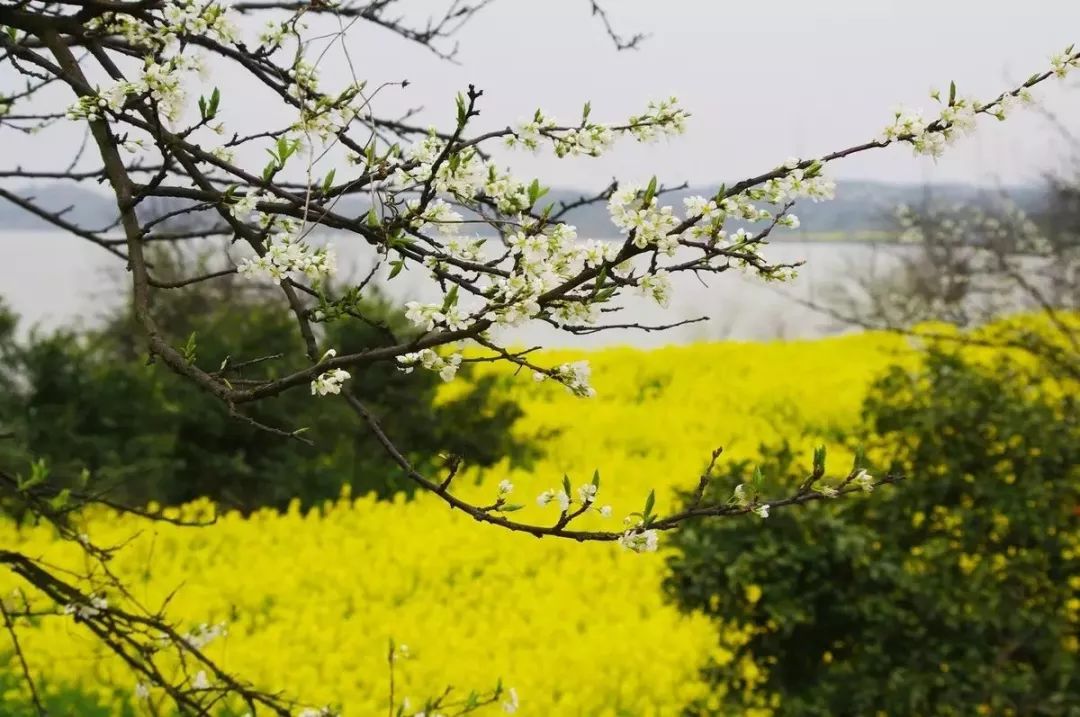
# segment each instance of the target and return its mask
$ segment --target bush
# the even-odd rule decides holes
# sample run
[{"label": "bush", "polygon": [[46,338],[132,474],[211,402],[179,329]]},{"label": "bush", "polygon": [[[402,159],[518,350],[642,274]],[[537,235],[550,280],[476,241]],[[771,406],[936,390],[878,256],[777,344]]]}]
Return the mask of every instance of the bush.
[{"label": "bush", "polygon": [[[879,470],[898,470],[909,478],[898,487],[882,489],[870,499],[820,503],[807,510],[776,511],[763,525],[726,520],[694,525],[675,536],[681,553],[671,559],[668,592],[683,608],[704,610],[719,620],[753,624],[754,636],[741,650],[769,667],[764,687],[779,697],[779,715],[1006,715],[1080,715],[1080,662],[1077,657],[1080,604],[1080,429],[1074,392],[1041,379],[1034,370],[1004,360],[981,365],[958,355],[933,351],[914,373],[895,367],[873,385],[864,405],[865,427],[874,433],[869,453]],[[792,450],[785,444],[773,450],[762,468],[766,476],[801,478]],[[729,495],[734,483],[747,480],[752,466],[733,465],[730,480],[716,483],[717,495]],[[737,685],[741,677],[726,668],[712,667],[708,675],[715,684]],[[738,706],[740,689],[726,689],[728,710]]]},{"label": "bush", "polygon": [[[11,432],[14,440],[0,441],[0,461],[12,471],[26,466],[32,457],[46,460],[56,478],[70,482],[88,470],[97,489],[109,489],[112,498],[132,503],[158,502],[177,505],[203,496],[246,511],[262,506],[284,507],[294,497],[306,504],[338,496],[343,484],[350,484],[355,494],[373,491],[384,497],[398,491],[412,492],[412,485],[342,400],[332,397],[313,402],[302,390],[240,408],[258,423],[288,430],[304,428],[314,447],[281,438],[228,415],[216,398],[196,390],[169,370],[147,363],[145,348],[132,339],[131,316],[125,311],[109,317],[102,328],[85,331],[62,330],[17,341],[10,313],[0,317],[0,434]],[[480,377],[448,400],[439,400],[440,378],[429,370],[404,374],[385,362],[355,373],[350,385],[381,420],[386,431],[422,471],[441,469],[439,454],[458,456],[474,466],[490,466],[507,457],[527,463],[533,456],[530,442],[514,436],[512,429],[522,413],[515,402],[493,393],[501,378]],[[259,362],[229,378],[277,377],[304,368],[303,349],[291,313],[282,309],[280,292],[220,281],[169,293],[154,309],[159,323],[179,345],[189,345],[198,366],[216,371],[231,347],[233,364],[283,353],[285,357]],[[388,331],[404,336],[401,312],[384,300],[367,299],[356,309],[372,322],[351,321],[320,325],[325,333],[324,345],[351,352],[386,343]]]}]

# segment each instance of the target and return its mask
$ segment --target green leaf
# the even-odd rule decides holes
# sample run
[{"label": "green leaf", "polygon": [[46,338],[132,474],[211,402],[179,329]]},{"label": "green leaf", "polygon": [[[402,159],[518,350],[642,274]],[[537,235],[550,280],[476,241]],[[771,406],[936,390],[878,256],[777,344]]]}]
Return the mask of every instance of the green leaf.
[{"label": "green leaf", "polygon": [[603,265],[595,281],[591,297],[593,300],[597,299],[600,293],[607,275],[607,266]]},{"label": "green leaf", "polygon": [[568,475],[564,474],[562,484],[564,490],[567,496],[571,496],[572,492],[571,483]]},{"label": "green leaf", "polygon": [[599,489],[600,483],[600,474],[597,468],[594,472],[592,480],[592,485]]},{"label": "green leaf", "polygon": [[47,464],[44,458],[39,458],[31,463],[31,473],[29,478],[25,480],[22,479],[21,475],[16,477],[18,491],[26,491],[42,483],[47,479],[49,472]]},{"label": "green leaf", "polygon": [[62,510],[68,506],[70,499],[70,489],[64,488],[48,501],[49,505],[54,511],[58,511]]},{"label": "green leaf", "polygon": [[651,178],[650,182],[645,191],[642,201],[643,206],[648,206],[656,195],[657,187],[657,178],[655,175]]},{"label": "green leaf", "polygon": [[600,292],[595,298],[595,300],[600,302],[604,302],[611,298],[616,292],[616,287],[610,287]]},{"label": "green leaf", "polygon": [[582,123],[586,124],[591,113],[591,102],[586,101],[584,105],[582,116]]},{"label": "green leaf", "polygon": [[332,186],[336,171],[335,169],[331,169],[328,173],[324,179],[322,183],[322,192],[324,195],[327,194]]},{"label": "green leaf", "polygon": [[865,467],[865,451],[864,446],[860,445],[855,448],[852,472],[856,472],[864,467]]},{"label": "green leaf", "polygon": [[405,264],[404,260],[399,259],[390,262],[392,268],[389,274],[388,279],[392,279],[396,277],[403,269]]},{"label": "green leaf", "polygon": [[948,104],[951,108],[955,103],[957,93],[957,89],[955,81],[951,81],[950,84]]},{"label": "green leaf", "polygon": [[651,518],[653,509],[655,505],[655,490],[650,490],[645,502],[643,513],[643,517],[646,522]]},{"label": "green leaf", "polygon": [[197,342],[196,344],[197,332],[192,330],[183,349],[183,356],[186,361],[191,364],[195,363],[196,358]]},{"label": "green leaf", "polygon": [[498,509],[502,512],[514,512],[522,509],[526,506],[519,504],[509,504],[502,506]]},{"label": "green leaf", "polygon": [[457,304],[458,298],[459,287],[457,283],[452,284],[444,300],[443,309],[444,312]]},{"label": "green leaf", "polygon": [[220,101],[220,92],[218,88],[214,88],[208,101],[205,97],[200,96],[198,104],[201,120],[206,121],[215,117],[217,113]]},{"label": "green leaf", "polygon": [[813,466],[815,474],[821,474],[825,472],[826,451],[826,447],[822,445],[815,448],[813,458]]},{"label": "green leaf", "polygon": [[456,96],[457,116],[457,122],[460,127],[465,125],[467,118],[467,108],[464,95],[459,92]]},{"label": "green leaf", "polygon": [[374,228],[379,226],[380,222],[379,217],[374,207],[372,207],[367,214],[366,222],[368,226]]},{"label": "green leaf", "polygon": [[528,192],[530,207],[547,191],[541,188],[538,179],[534,179],[528,187]]}]

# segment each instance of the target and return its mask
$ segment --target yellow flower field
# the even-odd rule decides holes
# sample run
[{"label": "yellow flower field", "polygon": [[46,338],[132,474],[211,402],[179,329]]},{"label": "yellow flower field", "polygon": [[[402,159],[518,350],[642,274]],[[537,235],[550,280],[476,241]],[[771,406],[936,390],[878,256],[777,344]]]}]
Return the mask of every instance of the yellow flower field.
[{"label": "yellow flower field", "polygon": [[[155,608],[175,589],[168,613],[184,630],[200,623],[226,622],[229,634],[209,647],[227,668],[263,687],[282,689],[314,705],[340,705],[347,716],[386,714],[388,696],[387,639],[408,645],[410,657],[399,664],[396,695],[418,701],[451,685],[461,690],[490,688],[499,679],[518,690],[521,715],[677,715],[681,705],[707,691],[697,672],[709,659],[726,660],[743,635],[734,624],[721,632],[702,615],[680,615],[661,595],[664,552],[637,556],[614,545],[580,544],[506,533],[453,512],[437,499],[421,495],[414,502],[348,498],[317,511],[225,516],[209,528],[181,528],[98,512],[85,517],[85,532],[99,545],[127,544],[112,562],[142,604]],[[598,469],[603,479],[597,503],[614,505],[614,526],[655,487],[659,512],[671,510],[676,489],[693,487],[712,449],[723,445],[726,459],[754,458],[760,442],[787,436],[809,461],[811,447],[832,428],[852,425],[869,379],[907,350],[902,338],[863,334],[810,342],[704,344],[655,350],[608,349],[590,354],[598,397],[577,400],[560,387],[520,378],[513,387],[525,410],[527,430],[557,429],[535,469],[462,474],[454,487],[469,496],[493,495],[500,479],[512,479],[526,519],[555,519],[557,509],[536,506],[535,497],[568,474],[576,487]],[[26,651],[47,692],[73,686],[113,707],[141,714],[131,675],[70,617],[56,616],[20,630]],[[59,564],[85,565],[76,547],[57,542],[46,527],[17,529],[3,523],[0,543]],[[543,363],[578,359],[579,354],[549,352]],[[4,596],[20,584],[6,572],[0,578]],[[768,530],[768,523],[746,517],[746,530]],[[750,682],[762,675],[757,665],[740,666]],[[15,671],[15,658],[5,644],[0,654]],[[193,505],[185,513],[205,511],[207,506]]]}]

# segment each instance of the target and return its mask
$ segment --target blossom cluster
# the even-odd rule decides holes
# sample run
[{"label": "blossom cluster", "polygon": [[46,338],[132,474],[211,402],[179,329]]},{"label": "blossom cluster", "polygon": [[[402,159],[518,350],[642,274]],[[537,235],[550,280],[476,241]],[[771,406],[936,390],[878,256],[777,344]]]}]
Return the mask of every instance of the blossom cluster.
[{"label": "blossom cluster", "polygon": [[[538,506],[543,507],[553,503],[558,505],[561,512],[568,513],[572,505],[578,505],[584,510],[592,508],[601,518],[609,518],[613,511],[611,505],[595,506],[599,488],[598,477],[591,482],[579,485],[576,491],[572,491],[570,483],[568,478],[564,479],[563,487],[558,489],[549,489],[542,492],[538,495],[536,501]],[[502,490],[503,486],[500,483],[500,497],[504,496]]]},{"label": "blossom cluster", "polygon": [[916,154],[940,157],[950,143],[960,136],[968,134],[974,129],[979,105],[977,100],[966,98],[956,98],[952,103],[944,108],[939,116],[931,121],[926,119],[920,111],[901,108],[895,109],[892,123],[886,126],[882,134],[882,140],[888,142],[899,140],[909,142]]},{"label": "blossom cluster", "polygon": [[766,502],[760,502],[757,498],[756,494],[751,494],[748,490],[746,484],[740,483],[735,488],[732,496],[732,500],[737,506],[748,509],[762,519],[768,518],[770,513],[770,504]]},{"label": "blossom cluster", "polygon": [[292,130],[315,136],[324,143],[344,129],[356,118],[366,101],[362,92],[365,84],[356,82],[350,84],[336,94],[330,95],[320,92],[317,68],[301,56],[297,56],[287,73],[289,78],[286,94],[295,100],[298,106],[299,119],[292,126]]},{"label": "blossom cluster", "polygon": [[619,544],[628,550],[638,553],[655,552],[658,548],[658,532],[654,529],[648,529],[632,528],[625,531],[619,539]]},{"label": "blossom cluster", "polygon": [[608,203],[608,209],[612,222],[617,228],[633,235],[633,245],[642,249],[654,244],[661,253],[672,256],[678,246],[678,236],[672,232],[680,223],[671,206],[658,206],[658,199],[655,195],[651,196],[640,186],[627,186],[613,193]]},{"label": "blossom cluster", "polygon": [[1059,78],[1063,79],[1067,77],[1072,69],[1080,68],[1080,53],[1075,52],[1075,46],[1071,45],[1060,53],[1055,53],[1050,60],[1052,72]]},{"label": "blossom cluster", "polygon": [[238,263],[237,270],[240,275],[251,278],[261,278],[280,281],[294,273],[301,273],[314,280],[332,275],[336,269],[336,255],[331,246],[315,248],[288,235],[279,235],[272,238],[264,254],[254,258],[245,258]]},{"label": "blossom cluster", "polygon": [[141,19],[133,14],[121,13],[107,13],[93,18],[88,25],[93,29],[121,36],[128,44],[141,52],[143,64],[133,79],[123,80],[79,98],[67,111],[68,118],[75,120],[101,118],[105,109],[119,113],[130,96],[147,96],[154,100],[166,118],[174,122],[183,110],[186,98],[184,90],[185,75],[203,69],[199,57],[190,51],[184,51],[180,40],[194,36],[205,37],[227,45],[237,40],[237,30],[229,17],[227,7],[219,2],[202,2],[195,0],[176,0],[162,5],[153,21]]},{"label": "blossom cluster", "polygon": [[91,595],[88,603],[71,603],[65,606],[63,610],[63,614],[68,615],[74,615],[78,618],[83,619],[88,619],[96,617],[108,608],[108,600],[104,597]]},{"label": "blossom cluster", "polygon": [[219,638],[226,636],[228,632],[226,624],[222,622],[213,624],[201,623],[183,636],[184,641],[193,648],[201,650]]},{"label": "blossom cluster", "polygon": [[[917,155],[927,155],[935,158],[940,157],[948,146],[958,138],[973,132],[978,114],[987,114],[1004,121],[1016,104],[1030,104],[1034,100],[1028,86],[1040,78],[1036,74],[1029,82],[1014,91],[1007,92],[985,104],[975,98],[958,96],[955,83],[950,86],[947,98],[943,98],[943,93],[936,89],[931,91],[931,98],[942,106],[936,116],[927,118],[922,111],[900,107],[895,110],[892,120],[883,130],[880,139],[884,142],[904,141],[910,144]],[[1080,67],[1080,53],[1074,52],[1074,45],[1050,58],[1050,71],[1059,78],[1064,79],[1073,68]]]},{"label": "blossom cluster", "polygon": [[625,125],[614,125],[590,121],[590,108],[587,104],[580,124],[575,127],[560,127],[558,122],[538,109],[530,120],[519,122],[505,138],[505,144],[512,148],[521,147],[533,151],[539,150],[545,138],[550,142],[557,156],[599,156],[612,147],[617,137],[622,134],[631,134],[638,142],[651,142],[660,138],[683,134],[689,114],[679,106],[677,98],[670,97],[657,101],[650,101],[644,113],[631,116]]},{"label": "blossom cluster", "polygon": [[437,372],[442,380],[448,382],[454,379],[462,362],[462,355],[458,353],[453,353],[445,357],[431,349],[423,349],[418,352],[409,353],[398,356],[397,360],[402,371],[407,373],[412,371],[415,366],[419,365],[428,370]]},{"label": "blossom cluster", "polygon": [[340,394],[344,382],[351,377],[350,373],[344,369],[336,368],[319,374],[311,383],[311,394],[321,396]]}]

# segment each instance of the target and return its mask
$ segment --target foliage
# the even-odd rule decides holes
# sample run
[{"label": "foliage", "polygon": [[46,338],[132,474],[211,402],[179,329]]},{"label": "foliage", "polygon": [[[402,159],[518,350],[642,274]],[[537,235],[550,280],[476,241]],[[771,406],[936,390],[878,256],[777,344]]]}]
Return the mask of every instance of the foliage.
[{"label": "foliage", "polygon": [[[631,555],[611,544],[586,545],[498,533],[446,508],[432,496],[409,501],[345,500],[326,511],[229,515],[207,528],[178,528],[109,514],[85,515],[84,528],[97,543],[118,544],[143,531],[111,561],[141,601],[153,606],[178,587],[169,612],[182,629],[203,622],[228,621],[229,635],[213,646],[233,668],[260,684],[280,686],[316,701],[345,704],[347,715],[367,715],[386,708],[386,637],[409,645],[414,657],[403,663],[397,693],[414,697],[440,692],[445,685],[486,685],[499,678],[520,691],[522,715],[677,715],[681,705],[707,696],[698,668],[709,661],[728,662],[748,678],[763,679],[764,670],[735,651],[745,635],[738,625],[714,626],[699,613],[682,614],[665,600],[659,587],[665,570],[662,554]],[[808,446],[855,423],[865,385],[905,348],[896,337],[869,334],[817,341],[760,344],[730,342],[642,351],[610,349],[588,354],[596,370],[597,398],[583,403],[555,384],[501,386],[526,412],[521,423],[555,434],[534,469],[502,467],[460,475],[466,497],[486,501],[503,477],[513,480],[527,519],[553,520],[551,509],[539,508],[531,498],[568,474],[577,482],[599,468],[605,493],[619,515],[639,509],[641,496],[656,487],[658,511],[672,509],[676,486],[694,482],[709,451],[722,444],[730,456],[754,456],[758,436],[775,441],[782,435]],[[35,673],[50,676],[49,690],[75,685],[109,705],[134,704],[132,677],[67,618],[55,616],[20,631]],[[0,542],[64,565],[82,565],[76,545],[58,543],[47,528],[2,526]],[[770,528],[770,522],[750,517],[733,521],[753,537]],[[548,352],[545,358],[561,362],[581,359],[580,352]],[[6,597],[19,581],[5,575],[0,590]],[[443,386],[448,398],[463,388],[458,382]],[[592,516],[593,528],[619,522]]]},{"label": "foliage", "polygon": [[[780,715],[876,714],[905,715],[1035,714],[1077,715],[1080,695],[1077,631],[1080,621],[1080,427],[1074,385],[1054,384],[1029,363],[932,349],[915,372],[896,366],[875,382],[864,405],[872,459],[882,469],[897,470],[910,477],[899,489],[886,489],[871,499],[822,504],[805,510],[779,512],[756,534],[729,523],[695,524],[676,537],[682,553],[672,559],[667,588],[682,606],[753,626],[753,636],[740,653],[770,667],[764,688],[779,695]],[[782,442],[766,459],[763,471],[777,480],[804,475],[792,447]],[[708,670],[710,680],[724,685],[738,679],[726,665]],[[751,467],[732,465],[731,480],[745,480]],[[715,489],[731,491],[730,481]]]},{"label": "foliage", "polygon": [[[337,496],[344,482],[360,493],[374,491],[382,496],[413,489],[373,437],[359,428],[343,401],[315,401],[295,391],[258,405],[247,415],[263,425],[306,426],[314,445],[283,439],[230,415],[215,397],[195,390],[161,365],[146,360],[145,348],[130,328],[132,319],[126,309],[108,318],[104,328],[85,331],[61,330],[20,340],[0,323],[0,414],[0,431],[13,431],[15,440],[0,443],[3,466],[26,465],[32,458],[46,460],[55,476],[70,481],[88,469],[97,490],[108,490],[111,498],[139,505],[151,500],[173,505],[205,496],[246,511],[262,506],[284,507],[295,497],[308,504]],[[535,456],[531,441],[510,432],[522,413],[513,401],[493,395],[498,379],[493,375],[472,382],[451,400],[435,401],[440,378],[431,372],[404,374],[385,364],[375,364],[356,374],[355,384],[418,467],[435,468],[442,464],[439,454],[458,456],[470,464],[489,467],[505,457],[526,462]],[[163,295],[155,306],[173,338],[190,349],[196,363],[208,371],[262,357],[269,359],[226,375],[235,383],[254,377],[278,377],[304,365],[301,341],[278,293],[228,281],[196,285]],[[325,332],[332,344],[355,350],[377,345],[385,331],[402,330],[400,312],[377,294],[354,307],[379,326],[358,321],[328,325]]]}]

